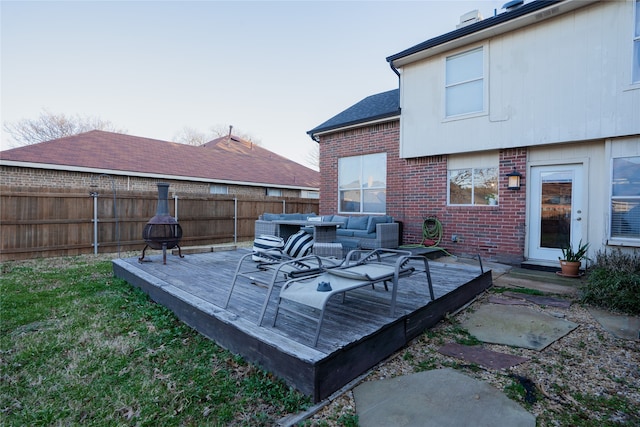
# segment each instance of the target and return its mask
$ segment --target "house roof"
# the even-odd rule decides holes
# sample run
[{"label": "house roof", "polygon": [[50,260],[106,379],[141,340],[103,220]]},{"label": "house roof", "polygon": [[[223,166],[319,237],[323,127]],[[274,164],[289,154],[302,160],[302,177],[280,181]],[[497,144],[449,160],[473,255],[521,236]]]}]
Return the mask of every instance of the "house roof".
[{"label": "house roof", "polygon": [[396,89],[376,94],[367,97],[328,120],[306,133],[313,138],[316,134],[339,128],[396,116],[400,115],[399,94],[399,89]]},{"label": "house roof", "polygon": [[235,136],[218,138],[200,146],[195,146],[96,130],[89,132],[8,150],[0,151],[0,161],[1,165],[93,172],[106,172],[115,174],[169,178],[235,184],[307,189],[318,189],[320,173]]},{"label": "house roof", "polygon": [[493,16],[425,41],[386,58],[389,63],[394,67],[416,60],[423,59],[425,51],[431,51],[435,53],[454,48],[457,41],[468,43],[477,41],[551,18],[591,4],[598,0],[535,0]]}]

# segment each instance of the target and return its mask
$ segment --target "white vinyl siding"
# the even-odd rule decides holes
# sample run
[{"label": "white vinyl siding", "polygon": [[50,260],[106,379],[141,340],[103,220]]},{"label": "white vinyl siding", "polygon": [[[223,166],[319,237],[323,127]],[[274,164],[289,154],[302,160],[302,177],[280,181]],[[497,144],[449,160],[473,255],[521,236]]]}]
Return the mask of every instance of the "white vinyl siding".
[{"label": "white vinyl siding", "polygon": [[640,83],[640,0],[635,0],[635,16],[634,31],[633,46],[632,69],[632,83]]}]

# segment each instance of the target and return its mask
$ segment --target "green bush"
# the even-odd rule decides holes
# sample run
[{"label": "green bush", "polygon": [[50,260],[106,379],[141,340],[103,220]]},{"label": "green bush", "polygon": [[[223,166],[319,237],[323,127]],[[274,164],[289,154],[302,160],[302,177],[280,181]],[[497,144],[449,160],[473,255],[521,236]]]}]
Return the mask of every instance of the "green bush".
[{"label": "green bush", "polygon": [[640,254],[635,249],[632,254],[617,249],[609,252],[598,251],[595,258],[595,263],[591,270],[586,284],[583,288],[582,301],[586,303],[607,309],[615,310],[634,315],[640,314]]}]

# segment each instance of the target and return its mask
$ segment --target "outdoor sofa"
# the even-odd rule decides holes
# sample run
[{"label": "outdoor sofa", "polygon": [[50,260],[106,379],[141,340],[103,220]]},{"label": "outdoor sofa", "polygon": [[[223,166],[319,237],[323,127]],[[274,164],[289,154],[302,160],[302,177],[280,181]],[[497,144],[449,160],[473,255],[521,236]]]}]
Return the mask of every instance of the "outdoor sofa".
[{"label": "outdoor sofa", "polygon": [[[380,248],[397,249],[399,245],[399,224],[393,221],[393,217],[386,215],[360,215],[356,216],[330,215],[321,216],[321,221],[339,223],[336,233],[336,242],[341,244],[350,249],[358,248],[367,249],[375,249]],[[278,221],[292,221],[296,220],[303,221],[318,217],[314,214],[274,214],[264,213],[255,224],[255,237],[265,234],[280,236]],[[312,228],[304,227],[308,232],[313,233]]]}]

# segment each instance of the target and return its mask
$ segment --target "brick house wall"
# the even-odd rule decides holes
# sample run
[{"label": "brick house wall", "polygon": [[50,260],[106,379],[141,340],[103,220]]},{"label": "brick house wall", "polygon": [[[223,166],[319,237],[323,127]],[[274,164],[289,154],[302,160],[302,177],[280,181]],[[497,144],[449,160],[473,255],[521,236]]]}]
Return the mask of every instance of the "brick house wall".
[{"label": "brick house wall", "polygon": [[[321,191],[320,214],[325,215],[337,212],[338,202],[338,161],[340,157],[387,152],[387,213],[402,223],[402,244],[418,244],[423,242],[422,226],[425,218],[435,216],[443,225],[443,237],[440,245],[454,255],[469,256],[481,255],[483,259],[511,264],[519,264],[524,258],[525,233],[526,179],[525,175],[527,152],[526,148],[501,150],[499,154],[499,206],[447,206],[447,156],[435,156],[406,159],[399,158],[399,120],[367,126],[320,135],[320,149]],[[522,174],[521,189],[517,191],[507,189],[507,174],[515,167]],[[454,234],[458,236],[458,243],[453,243],[451,239]]]},{"label": "brick house wall", "polygon": [[[86,188],[88,192],[91,184],[95,185],[99,188],[111,190],[112,182],[105,177],[98,177],[99,174],[48,169],[28,168],[8,166],[0,166],[0,186],[12,187],[49,188]],[[190,181],[115,175],[111,175],[118,191],[157,191],[157,181],[167,182],[171,185],[170,189],[171,193],[184,194],[209,194],[210,188],[210,183]],[[258,196],[265,196],[266,187],[252,186],[228,185],[229,195]],[[300,191],[292,189],[282,189],[282,197],[300,197]]]}]

